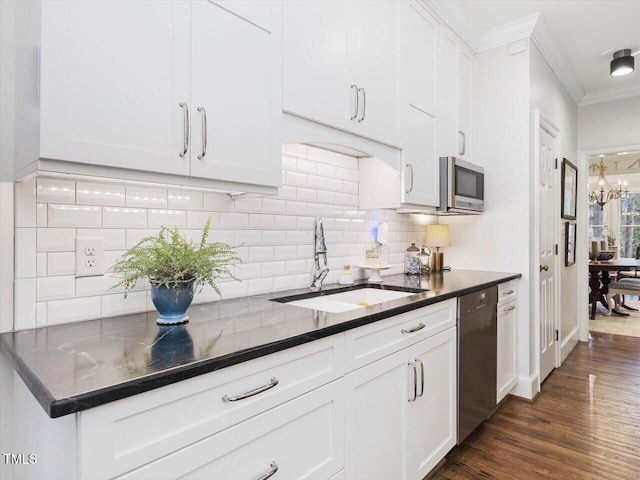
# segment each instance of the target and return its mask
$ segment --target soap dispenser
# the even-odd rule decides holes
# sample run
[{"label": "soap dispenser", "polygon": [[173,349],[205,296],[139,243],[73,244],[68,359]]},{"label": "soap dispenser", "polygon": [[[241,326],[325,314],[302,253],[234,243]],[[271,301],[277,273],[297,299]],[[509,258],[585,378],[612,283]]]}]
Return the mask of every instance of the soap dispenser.
[{"label": "soap dispenser", "polygon": [[343,266],[343,270],[340,274],[338,280],[339,284],[344,285],[350,285],[354,283],[353,273],[351,272],[349,264],[344,264]]}]

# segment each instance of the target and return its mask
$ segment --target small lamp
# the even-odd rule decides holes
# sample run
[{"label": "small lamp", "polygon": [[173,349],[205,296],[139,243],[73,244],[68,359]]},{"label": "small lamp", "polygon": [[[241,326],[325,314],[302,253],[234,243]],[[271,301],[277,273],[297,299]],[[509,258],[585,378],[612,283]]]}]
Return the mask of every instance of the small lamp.
[{"label": "small lamp", "polygon": [[432,224],[427,226],[425,242],[427,246],[436,248],[436,252],[432,252],[431,257],[431,270],[435,272],[442,272],[444,265],[444,254],[439,251],[439,247],[450,246],[451,244],[449,225]]}]

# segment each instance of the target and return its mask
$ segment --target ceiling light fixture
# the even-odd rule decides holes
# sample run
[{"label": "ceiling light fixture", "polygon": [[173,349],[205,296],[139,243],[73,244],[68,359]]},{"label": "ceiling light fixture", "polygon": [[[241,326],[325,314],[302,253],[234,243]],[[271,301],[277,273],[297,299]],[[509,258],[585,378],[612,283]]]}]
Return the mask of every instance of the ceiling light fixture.
[{"label": "ceiling light fixture", "polygon": [[[627,181],[618,180],[616,188],[612,188],[605,177],[605,172],[607,168],[604,164],[602,157],[599,166],[598,165],[599,175],[596,184],[589,194],[589,200],[594,204],[598,204],[601,208],[602,211],[604,206],[609,200],[616,199],[625,199],[628,195],[628,190]],[[605,193],[605,186],[608,191]]]},{"label": "ceiling light fixture", "polygon": [[613,55],[613,59],[610,64],[610,76],[620,76],[628,74],[634,71],[634,58],[631,54],[631,49],[621,49],[623,50],[616,51]]}]

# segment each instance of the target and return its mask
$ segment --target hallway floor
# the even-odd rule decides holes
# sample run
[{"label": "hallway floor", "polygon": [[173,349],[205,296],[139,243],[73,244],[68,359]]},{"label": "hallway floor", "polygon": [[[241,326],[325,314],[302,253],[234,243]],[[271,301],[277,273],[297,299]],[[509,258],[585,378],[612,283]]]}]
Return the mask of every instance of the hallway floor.
[{"label": "hallway floor", "polygon": [[503,404],[493,417],[469,437],[463,446],[455,448],[446,458],[446,464],[431,478],[438,479],[581,479],[640,479],[640,338],[592,332],[589,343],[580,343],[561,367],[555,370],[542,385],[542,392],[534,403],[510,398]]}]

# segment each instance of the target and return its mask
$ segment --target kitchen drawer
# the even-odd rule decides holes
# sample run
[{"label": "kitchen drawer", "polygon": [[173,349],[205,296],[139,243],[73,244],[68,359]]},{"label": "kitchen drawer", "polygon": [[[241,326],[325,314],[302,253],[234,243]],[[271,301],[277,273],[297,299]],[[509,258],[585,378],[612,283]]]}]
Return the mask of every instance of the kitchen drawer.
[{"label": "kitchen drawer", "polygon": [[452,299],[421,308],[355,329],[345,332],[346,360],[346,372],[351,371],[366,365],[424,339],[443,331],[452,326],[456,326],[456,314],[457,304],[456,299]]},{"label": "kitchen drawer", "polygon": [[[206,374],[79,413],[80,455],[80,478],[111,478],[176,451],[325,384],[343,375],[344,334],[338,334]],[[224,400],[224,396],[234,397],[265,386],[264,391],[253,396],[235,401]]]},{"label": "kitchen drawer", "polygon": [[511,280],[511,281],[499,284],[498,287],[498,305],[502,305],[508,302],[510,302],[517,298],[517,292],[518,280]]},{"label": "kitchen drawer", "polygon": [[121,480],[146,479],[215,479],[226,480],[263,478],[268,471],[277,469],[274,479],[340,479],[340,472],[344,467],[344,407],[343,380],[338,380],[222,432],[212,436],[122,476]]}]

